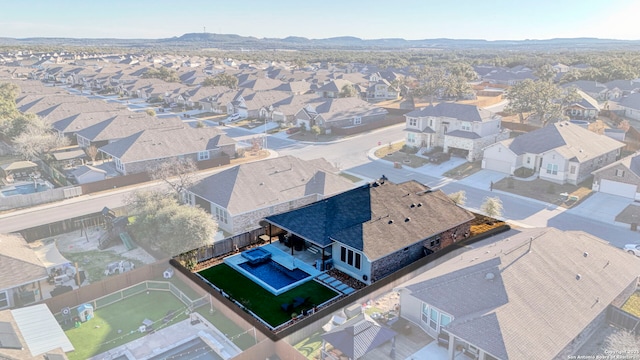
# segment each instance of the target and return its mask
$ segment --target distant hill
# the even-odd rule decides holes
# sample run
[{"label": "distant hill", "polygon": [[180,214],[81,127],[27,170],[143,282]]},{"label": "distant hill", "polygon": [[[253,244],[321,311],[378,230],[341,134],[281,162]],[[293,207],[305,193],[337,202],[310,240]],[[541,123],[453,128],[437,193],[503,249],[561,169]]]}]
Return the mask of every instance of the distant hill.
[{"label": "distant hill", "polygon": [[438,49],[502,49],[525,50],[640,50],[640,40],[623,40],[588,38],[562,38],[542,40],[498,40],[494,41],[470,39],[449,39],[445,38],[417,40],[409,40],[398,38],[374,39],[363,39],[356,37],[346,36],[321,39],[310,39],[303,37],[290,36],[285,38],[259,38],[234,34],[196,33],[189,33],[178,37],[159,39],[113,39],[109,38],[99,39],[77,38],[0,38],[0,46],[42,45],[59,46],[69,45],[74,46],[98,46],[162,48],[187,48],[192,49],[215,48],[226,50],[240,50],[296,49],[300,50],[325,49],[385,50],[419,48]]}]

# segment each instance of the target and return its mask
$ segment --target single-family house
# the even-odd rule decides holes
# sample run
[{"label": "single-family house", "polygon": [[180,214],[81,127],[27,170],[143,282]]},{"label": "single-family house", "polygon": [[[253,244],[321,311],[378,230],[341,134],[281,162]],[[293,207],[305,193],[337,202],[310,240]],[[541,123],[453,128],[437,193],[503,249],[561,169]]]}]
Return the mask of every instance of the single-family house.
[{"label": "single-family house", "polygon": [[19,307],[39,301],[44,298],[43,291],[43,283],[47,280],[49,275],[45,266],[38,257],[34,251],[20,235],[12,234],[0,234],[0,309]]},{"label": "single-family house", "polygon": [[183,159],[190,158],[197,162],[222,157],[234,157],[237,143],[217,128],[204,128],[198,129],[185,126],[180,127],[143,130],[114,142],[110,143],[99,148],[100,152],[111,158],[117,171],[124,175],[144,172],[148,170],[159,162],[173,158]]},{"label": "single-family house", "polygon": [[561,184],[569,183],[575,185],[585,180],[592,172],[616,161],[625,144],[604,135],[600,135],[568,121],[564,121],[551,124],[540,129],[509,139],[498,142],[485,148],[482,163],[482,168],[509,174],[522,167],[533,170],[541,179]]},{"label": "single-family house", "polygon": [[330,133],[332,128],[346,128],[355,127],[368,124],[374,124],[384,120],[389,111],[357,98],[351,97],[345,98],[336,98],[324,99],[320,102],[309,103],[297,112],[295,116],[297,126],[303,127],[308,130],[315,125],[319,126],[321,130]]},{"label": "single-family house", "polygon": [[377,81],[370,84],[366,91],[366,96],[367,100],[372,101],[389,100],[393,100],[398,99],[400,91],[396,88],[391,85],[390,82],[385,79],[381,79]]},{"label": "single-family house", "polygon": [[574,87],[584,92],[593,98],[599,101],[609,100],[612,95],[606,85],[595,81],[583,80],[577,80],[579,81],[570,82],[562,85],[563,89],[564,88]]},{"label": "single-family house", "polygon": [[183,125],[182,121],[177,116],[159,118],[154,116],[151,116],[143,112],[131,112],[128,114],[123,114],[114,116],[76,132],[77,143],[80,147],[85,148],[91,146],[99,147],[126,137],[143,130],[156,129],[176,128]]},{"label": "single-family house", "polygon": [[188,189],[186,199],[189,204],[199,206],[216,218],[219,228],[231,234],[238,234],[260,227],[259,223],[264,217],[301,207],[333,195],[353,188],[353,183],[338,175],[338,170],[322,158],[308,161],[290,156],[276,158],[238,165],[203,179]]},{"label": "single-family house", "polygon": [[370,284],[408,265],[425,256],[448,246],[468,236],[474,215],[456,204],[440,190],[433,190],[415,181],[396,184],[390,182],[383,177],[378,181],[332,196],[300,208],[264,218],[268,224],[268,233],[272,234],[279,229],[320,249],[324,258],[329,254],[335,268],[366,284]]},{"label": "single-family house", "polygon": [[612,100],[618,99],[624,96],[628,96],[629,94],[637,92],[640,88],[640,84],[636,82],[629,80],[612,80],[612,81],[605,83],[605,85],[614,96],[611,97]]},{"label": "single-family house", "polygon": [[589,340],[594,332],[607,324],[607,312],[621,306],[637,289],[640,260],[594,236],[580,231],[563,231],[553,228],[537,228],[525,230],[506,239],[470,250],[427,270],[395,289],[400,293],[400,316],[421,328],[449,349],[447,359],[460,359],[462,352],[472,359],[485,360],[529,359],[568,359]]},{"label": "single-family house", "polygon": [[430,150],[436,147],[442,147],[444,152],[449,152],[466,157],[470,162],[482,158],[482,149],[499,141],[509,138],[509,131],[501,127],[501,116],[473,105],[443,102],[436,105],[431,105],[405,114],[406,122],[405,132],[407,145],[416,148],[422,148]]},{"label": "single-family house", "polygon": [[578,89],[577,92],[581,99],[568,105],[564,113],[573,120],[595,120],[599,113],[600,107],[597,101],[593,98],[581,90]]},{"label": "single-family house", "polygon": [[65,353],[76,350],[65,333],[59,321],[45,304],[39,304],[17,309],[0,311],[0,335],[2,339],[0,343],[0,359],[34,359],[61,360],[68,359]]},{"label": "single-family house", "polygon": [[631,119],[640,120],[640,93],[631,93],[631,94],[621,99],[618,104],[618,108],[622,111],[624,116],[631,118]]},{"label": "single-family house", "polygon": [[626,157],[593,172],[594,178],[592,188],[595,191],[621,196],[636,200],[640,200],[640,152]]},{"label": "single-family house", "polygon": [[85,164],[78,167],[70,172],[70,177],[72,181],[76,184],[84,184],[97,181],[105,180],[107,177],[107,171],[90,165]]},{"label": "single-family house", "polygon": [[345,86],[351,86],[355,85],[350,81],[341,79],[336,79],[331,81],[321,86],[316,90],[316,95],[327,98],[339,98],[342,91]]}]

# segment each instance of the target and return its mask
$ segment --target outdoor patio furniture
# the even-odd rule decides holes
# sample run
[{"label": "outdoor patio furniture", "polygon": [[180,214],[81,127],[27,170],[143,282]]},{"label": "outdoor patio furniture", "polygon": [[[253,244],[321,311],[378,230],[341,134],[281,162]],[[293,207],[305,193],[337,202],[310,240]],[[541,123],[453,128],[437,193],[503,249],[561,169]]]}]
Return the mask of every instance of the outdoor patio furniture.
[{"label": "outdoor patio furniture", "polygon": [[292,311],[294,307],[292,303],[282,303],[281,306],[282,310],[286,312],[290,312]]},{"label": "outdoor patio furniture", "polygon": [[437,342],[438,340],[438,345],[443,347],[448,348],[449,344],[449,335],[445,333],[440,333],[439,332]]},{"label": "outdoor patio furniture", "polygon": [[310,297],[302,298],[304,297],[295,297],[293,301],[293,308],[296,308],[301,306],[308,302],[310,299]]}]

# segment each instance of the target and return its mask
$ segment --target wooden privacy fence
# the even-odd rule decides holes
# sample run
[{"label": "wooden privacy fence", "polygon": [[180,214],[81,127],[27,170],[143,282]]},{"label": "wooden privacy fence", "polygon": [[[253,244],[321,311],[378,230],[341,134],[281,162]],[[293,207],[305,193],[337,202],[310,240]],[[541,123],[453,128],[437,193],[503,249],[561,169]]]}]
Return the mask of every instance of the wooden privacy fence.
[{"label": "wooden privacy fence", "polygon": [[615,326],[626,330],[632,333],[637,334],[640,329],[640,318],[639,318],[616,307],[611,305],[607,306],[607,322]]},{"label": "wooden privacy fence", "polygon": [[257,243],[260,241],[259,237],[265,234],[265,228],[259,228],[248,232],[223,239],[224,240],[217,241],[212,245],[202,247],[196,250],[196,257],[199,263],[214,258],[231,253],[235,251]]}]

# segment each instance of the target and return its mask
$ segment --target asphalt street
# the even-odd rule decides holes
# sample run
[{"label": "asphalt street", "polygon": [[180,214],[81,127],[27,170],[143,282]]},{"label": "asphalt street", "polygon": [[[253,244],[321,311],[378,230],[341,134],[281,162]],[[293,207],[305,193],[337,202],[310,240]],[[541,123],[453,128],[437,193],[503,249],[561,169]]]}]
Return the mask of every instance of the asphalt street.
[{"label": "asphalt street", "polygon": [[[628,225],[615,223],[612,218],[631,201],[599,194],[570,211],[549,204],[503,192],[489,190],[489,183],[503,178],[503,174],[484,170],[459,181],[443,177],[443,173],[464,160],[453,158],[450,162],[440,165],[429,165],[416,169],[407,167],[395,168],[391,162],[375,158],[372,150],[379,145],[403,140],[403,123],[386,128],[372,131],[331,143],[296,142],[289,139],[282,133],[267,136],[267,147],[279,155],[291,155],[306,159],[323,157],[340,169],[365,181],[371,181],[384,175],[393,182],[401,182],[415,180],[432,188],[441,189],[447,194],[462,190],[466,192],[466,207],[477,212],[486,197],[498,197],[502,200],[504,218],[516,226],[525,227],[537,227],[550,226],[565,230],[581,230],[599,237],[620,247],[629,242],[640,243],[640,233],[630,231]],[[52,204],[47,204],[33,208],[0,214],[0,232],[11,232],[63,219],[99,211],[105,206],[115,208],[123,205],[127,197],[138,188],[132,187],[116,191],[83,196]],[[264,139],[264,133],[255,133],[242,128],[229,126],[221,128],[227,135],[247,144],[254,138]],[[146,184],[145,188],[155,185]]]}]

